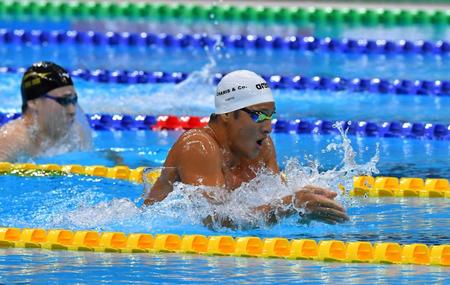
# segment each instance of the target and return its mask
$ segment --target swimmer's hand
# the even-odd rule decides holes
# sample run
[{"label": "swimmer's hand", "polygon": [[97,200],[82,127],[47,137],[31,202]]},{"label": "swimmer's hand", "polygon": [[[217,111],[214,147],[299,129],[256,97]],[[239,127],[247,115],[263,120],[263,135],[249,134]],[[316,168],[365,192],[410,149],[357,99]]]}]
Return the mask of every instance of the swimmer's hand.
[{"label": "swimmer's hand", "polygon": [[106,157],[106,159],[113,162],[116,165],[124,165],[124,160],[122,156],[121,156],[119,152],[112,150],[107,150],[105,151]]},{"label": "swimmer's hand", "polygon": [[341,223],[349,220],[345,210],[343,207],[333,200],[338,195],[334,192],[323,188],[312,186],[306,186],[293,195],[293,206],[298,209],[304,209],[304,213],[300,214],[303,219],[310,220],[315,220],[331,224]]}]

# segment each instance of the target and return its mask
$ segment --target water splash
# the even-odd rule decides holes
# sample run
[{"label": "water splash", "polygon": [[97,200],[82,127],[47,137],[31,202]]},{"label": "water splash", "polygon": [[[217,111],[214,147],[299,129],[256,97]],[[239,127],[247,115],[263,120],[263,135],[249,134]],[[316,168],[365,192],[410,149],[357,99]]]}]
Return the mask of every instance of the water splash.
[{"label": "water splash", "polygon": [[[79,105],[76,106],[75,118],[74,123],[70,125],[69,129],[65,131],[65,135],[60,138],[56,141],[47,139],[43,141],[42,152],[37,156],[44,156],[49,157],[68,152],[75,151],[87,151],[92,149],[92,131],[90,127],[85,114]],[[50,128],[62,128],[58,124],[58,119],[53,119],[54,125]]]},{"label": "water splash", "polygon": [[[258,172],[256,178],[242,185],[231,193],[212,188],[187,185],[182,183],[175,183],[173,192],[164,200],[147,209],[149,216],[154,217],[149,220],[149,224],[158,224],[157,219],[167,220],[166,219],[176,220],[183,224],[192,224],[201,225],[204,218],[213,213],[217,213],[219,217],[230,217],[240,230],[252,227],[268,228],[264,224],[264,218],[261,214],[252,212],[252,208],[261,205],[278,201],[283,197],[292,194],[307,185],[314,185],[330,189],[338,193],[338,201],[347,206],[353,201],[347,195],[352,186],[353,177],[359,175],[370,175],[378,172],[376,165],[379,159],[379,150],[377,145],[376,153],[367,163],[357,164],[355,157],[355,153],[347,136],[341,126],[337,126],[341,134],[342,143],[330,143],[324,151],[338,153],[343,151],[343,160],[331,170],[321,172],[319,161],[307,161],[305,165],[299,162],[297,158],[288,159],[284,172],[286,179],[285,184],[281,175],[274,175],[270,171],[263,169]],[[202,192],[210,193],[207,196],[214,196],[221,203],[212,203],[205,198]],[[219,229],[221,220],[215,220],[214,228]],[[341,191],[340,185],[344,187],[346,191]],[[221,194],[217,198],[217,193]]]},{"label": "water splash", "polygon": [[[347,190],[351,189],[353,176],[377,173],[376,164],[379,158],[378,146],[375,154],[367,163],[357,163],[355,153],[345,132],[338,126],[342,136],[322,150],[333,155],[342,156],[342,160],[331,170],[321,171],[321,162],[314,160],[300,160],[294,157],[287,159],[285,170],[286,184],[280,175],[275,175],[264,169],[258,172],[256,178],[243,185],[231,193],[212,188],[201,187],[175,183],[174,189],[165,200],[145,209],[138,208],[142,200],[138,198],[123,199],[116,193],[106,198],[98,187],[105,188],[110,183],[120,183],[116,181],[103,181],[101,185],[95,185],[87,190],[77,184],[61,187],[57,196],[50,195],[42,207],[31,220],[23,222],[29,227],[39,226],[75,229],[92,229],[103,231],[147,232],[198,233],[212,234],[203,224],[203,219],[212,213],[230,217],[238,226],[237,232],[219,227],[220,221],[216,219],[213,228],[217,231],[238,234],[242,231],[244,235],[253,234],[259,235],[291,236],[308,232],[333,233],[348,230],[345,224],[341,226],[315,225],[311,227],[298,224],[298,216],[283,220],[277,225],[271,227],[264,225],[264,217],[251,211],[252,207],[278,200],[282,197],[291,194],[306,185],[311,184],[328,188],[339,193],[337,200],[347,206],[354,201],[348,197],[347,191],[342,193],[337,185],[342,184]],[[130,194],[130,187],[122,184],[119,189],[124,189],[123,197],[136,197],[136,194]],[[212,203],[203,196],[202,191],[209,193],[219,203]],[[152,185],[145,184],[147,191]],[[249,230],[253,226],[256,230]]]},{"label": "water splash", "polygon": [[[104,201],[94,206],[84,205],[80,205],[75,211],[68,213],[68,215],[64,217],[65,223],[68,223],[78,228],[94,228],[97,230],[101,230],[105,228],[109,225],[119,225],[133,223],[133,219],[140,213],[139,208],[131,201],[128,199],[123,198],[119,199],[115,199],[106,202]],[[57,224],[61,223],[61,219],[56,219],[51,222]]]},{"label": "water splash", "polygon": [[[186,80],[183,81],[173,87],[172,86],[168,87],[173,89],[170,96],[175,100],[173,102],[170,98],[167,103],[171,104],[176,103],[172,107],[177,114],[195,114],[200,110],[204,110],[207,105],[210,113],[214,107],[214,97],[215,91],[214,76],[217,69],[217,60],[227,55],[223,51],[223,43],[219,37],[216,37],[214,45],[211,49],[207,46],[203,47],[207,56],[208,61],[202,68],[191,73]],[[167,100],[167,89],[152,96],[156,100],[160,98],[163,102]]]},{"label": "water splash", "polygon": [[44,124],[47,131],[43,132],[43,128],[36,117],[32,116],[29,121],[28,118],[20,117],[0,128],[0,137],[6,138],[9,143],[0,150],[1,154],[5,154],[9,161],[26,162],[30,162],[39,157],[47,157],[78,150],[88,150],[92,149],[92,140],[91,129],[84,113],[77,105],[74,122],[69,127],[61,122],[62,118],[47,120]]},{"label": "water splash", "polygon": [[[223,57],[222,44],[218,36],[212,49],[206,46],[205,51],[208,61],[200,69],[193,72],[183,81],[178,84],[143,84],[131,85],[109,84],[108,92],[99,93],[94,83],[84,82],[78,82],[85,88],[85,93],[80,95],[80,103],[88,113],[112,113],[165,115],[169,114],[178,115],[194,115],[201,116],[213,112],[214,108],[214,95],[215,91],[214,76],[217,69],[217,59]],[[114,98],[115,104],[109,104],[111,100],[111,94],[114,94]],[[151,102],[148,104],[143,104],[143,102]]]}]

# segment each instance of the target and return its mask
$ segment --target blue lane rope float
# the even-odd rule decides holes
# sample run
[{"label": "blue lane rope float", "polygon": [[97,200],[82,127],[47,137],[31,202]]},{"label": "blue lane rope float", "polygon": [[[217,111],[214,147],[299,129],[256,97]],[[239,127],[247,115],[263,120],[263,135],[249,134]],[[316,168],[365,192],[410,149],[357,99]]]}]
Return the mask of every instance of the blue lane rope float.
[{"label": "blue lane rope float", "polygon": [[[429,95],[446,96],[450,95],[450,81],[438,80],[416,80],[400,79],[358,78],[348,79],[340,77],[326,77],[314,76],[310,77],[298,75],[293,76],[271,75],[262,75],[272,89],[292,89],[303,90],[307,89],[318,90],[340,91],[382,93],[383,94],[389,93],[411,95]],[[114,70],[114,71],[103,69],[90,70],[86,69],[68,69],[72,76],[86,80],[102,83],[135,84],[168,83],[176,84],[185,80],[189,75],[189,73],[177,72],[148,71],[128,70]],[[20,67],[4,66],[0,67],[0,73],[23,73],[26,68]],[[213,78],[213,82],[217,84],[224,75],[224,73],[215,73]]]},{"label": "blue lane rope float", "polygon": [[446,41],[425,41],[421,40],[415,41],[403,40],[393,41],[389,40],[337,39],[327,37],[322,39],[309,36],[288,36],[284,37],[278,36],[234,35],[219,35],[179,34],[175,35],[169,34],[139,33],[117,32],[67,31],[16,30],[0,29],[0,43],[23,44],[85,44],[101,46],[107,45],[114,46],[118,45],[133,46],[159,46],[167,48],[212,47],[220,40],[226,48],[251,49],[284,49],[317,51],[315,50],[351,53],[385,53],[389,54],[412,53],[446,54],[450,52],[450,43]]},{"label": "blue lane rope float", "polygon": [[[411,122],[383,122],[357,121],[303,120],[305,119],[288,120],[276,119],[272,121],[273,131],[277,133],[308,134],[340,134],[336,124],[340,124],[349,135],[377,137],[394,137],[423,139],[444,140],[450,140],[450,124]],[[93,114],[87,115],[90,124],[93,129],[99,131],[150,130],[158,131],[161,130],[185,130],[204,126],[209,122],[209,117],[185,116],[154,116],[150,115]],[[21,116],[17,113],[0,113],[0,126],[12,120]]]}]

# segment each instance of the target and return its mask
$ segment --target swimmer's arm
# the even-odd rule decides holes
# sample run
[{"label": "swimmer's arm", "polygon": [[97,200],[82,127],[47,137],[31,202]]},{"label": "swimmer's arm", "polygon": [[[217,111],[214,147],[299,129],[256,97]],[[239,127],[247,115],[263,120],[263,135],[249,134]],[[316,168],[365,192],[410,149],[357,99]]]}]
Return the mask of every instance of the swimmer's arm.
[{"label": "swimmer's arm", "polygon": [[122,155],[120,155],[120,153],[116,151],[108,149],[108,150],[103,151],[105,152],[105,158],[110,161],[114,163],[114,165],[124,165],[124,159]]},{"label": "swimmer's arm", "polygon": [[[264,217],[264,222],[269,225],[276,224],[281,219],[295,215],[299,215],[303,221],[309,222],[311,220],[316,220],[330,224],[342,223],[349,219],[343,207],[331,199],[337,194],[322,188],[306,186],[295,193],[269,203],[255,207],[250,209],[256,217]],[[215,221],[220,221],[221,227],[234,228],[238,227],[230,217],[214,214],[209,216],[203,221],[205,225],[211,227]]]},{"label": "swimmer's arm", "polygon": [[170,150],[168,154],[160,175],[145,198],[144,205],[149,206],[157,202],[164,200],[169,194],[169,193],[173,191],[173,183],[177,180],[178,176],[177,172],[176,167],[169,167],[174,163],[173,160],[176,155],[175,153],[177,148],[177,144],[175,144]]},{"label": "swimmer's arm", "polygon": [[293,215],[298,212],[293,208],[293,203],[295,198],[294,195],[289,195],[282,198],[277,204],[273,203],[266,204],[255,207],[251,210],[256,214],[262,215],[265,219],[266,224],[271,225],[276,224],[279,219],[288,217]]},{"label": "swimmer's arm", "polygon": [[[194,136],[176,143],[169,153],[164,166],[162,174],[153,187],[144,203],[148,205],[164,200],[173,189],[172,185],[175,180],[189,185],[215,187],[224,188],[225,182],[221,167],[221,157],[218,149],[213,145],[211,145],[206,137],[200,135]],[[214,201],[214,198],[204,192],[204,196],[210,201]]]},{"label": "swimmer's arm", "polygon": [[4,128],[0,128],[0,162],[13,162],[16,160],[17,152],[18,145],[20,145],[17,141],[17,139],[11,138],[13,137],[9,135],[10,129],[9,132]]},{"label": "swimmer's arm", "polygon": [[[255,216],[263,216],[266,224],[271,225],[276,224],[280,218],[288,217],[297,213],[292,206],[293,200],[294,198],[292,194],[281,199],[281,205],[267,204],[252,208],[251,210]],[[233,229],[237,229],[238,227],[231,217],[225,216],[219,216],[216,212],[215,214],[209,215],[203,220],[204,226],[212,227],[215,222],[220,221],[219,226]],[[258,225],[252,225],[256,227]]]},{"label": "swimmer's arm", "polygon": [[6,141],[6,140],[1,137],[0,138],[0,162],[9,162],[8,152],[8,145]]},{"label": "swimmer's arm", "polygon": [[3,146],[0,140],[0,162],[10,162],[10,159],[7,153],[4,151]]},{"label": "swimmer's arm", "polygon": [[276,201],[270,204],[262,205],[253,209],[256,212],[263,213],[266,220],[266,223],[271,224],[277,223],[280,218],[284,218],[298,213],[303,219],[310,220],[316,220],[330,224],[342,223],[349,220],[349,219],[344,208],[333,200],[336,195],[336,193],[329,191],[325,189],[311,186],[305,186],[302,190],[298,191],[294,194],[283,197],[281,201]]},{"label": "swimmer's arm", "polygon": [[176,177],[176,169],[163,167],[160,175],[150,191],[144,201],[144,205],[148,206],[161,201],[165,199],[173,189],[172,183],[173,179],[170,177]]},{"label": "swimmer's arm", "polygon": [[[300,214],[305,219],[310,219],[319,220],[326,223],[334,224],[346,221],[348,218],[343,208],[333,200],[336,196],[335,192],[323,188],[307,185],[297,191],[292,195],[285,196],[281,200],[274,203],[259,206],[253,209],[255,212],[259,212],[264,215],[267,224],[274,224],[281,218],[288,217],[296,214]],[[266,152],[264,157],[266,162],[267,167],[275,173],[280,173],[272,140],[269,138],[267,144]],[[281,178],[283,183],[287,183],[285,175],[281,172]],[[299,209],[303,209],[303,215],[299,211]]]}]

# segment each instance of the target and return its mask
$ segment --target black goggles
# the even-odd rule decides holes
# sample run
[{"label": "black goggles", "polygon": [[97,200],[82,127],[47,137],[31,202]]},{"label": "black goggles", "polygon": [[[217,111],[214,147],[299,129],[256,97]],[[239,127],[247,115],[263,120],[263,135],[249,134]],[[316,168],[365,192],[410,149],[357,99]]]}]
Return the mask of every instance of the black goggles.
[{"label": "black goggles", "polygon": [[70,104],[76,105],[78,100],[78,97],[76,93],[70,93],[65,95],[69,95],[71,96],[57,97],[56,97],[46,94],[42,97],[48,98],[55,101],[61,105],[65,107],[69,105]]}]

